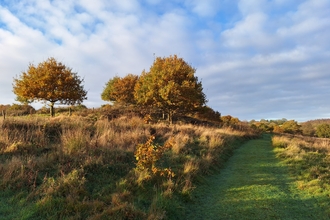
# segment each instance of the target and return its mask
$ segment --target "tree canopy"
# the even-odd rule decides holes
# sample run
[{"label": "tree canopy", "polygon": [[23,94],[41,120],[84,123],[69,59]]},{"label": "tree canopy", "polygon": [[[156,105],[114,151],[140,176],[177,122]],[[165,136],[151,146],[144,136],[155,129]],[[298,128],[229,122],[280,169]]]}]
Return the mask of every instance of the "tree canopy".
[{"label": "tree canopy", "polygon": [[22,73],[18,78],[14,78],[13,91],[21,100],[30,101],[46,101],[50,102],[51,116],[54,116],[54,112],[53,107],[56,102],[69,105],[80,104],[87,99],[87,93],[82,86],[83,80],[77,74],[60,62],[58,62],[53,58],[49,58],[37,66],[30,64],[27,71]]},{"label": "tree canopy", "polygon": [[192,112],[205,105],[207,101],[204,93],[203,92],[202,84],[195,75],[196,69],[192,67],[181,58],[179,58],[176,55],[162,58],[158,57],[155,59],[153,64],[148,72],[143,71],[135,87],[135,98],[138,104],[160,109],[169,114],[169,120],[172,121],[172,115],[179,112],[183,113]]},{"label": "tree canopy", "polygon": [[137,82],[139,78],[138,76],[132,74],[128,74],[128,75],[124,77],[120,77],[116,76],[109,80],[106,85],[101,95],[102,100],[107,101],[112,101],[110,102],[129,104],[135,104],[136,102],[134,96],[134,89]]},{"label": "tree canopy", "polygon": [[227,115],[225,116],[221,116],[221,118],[222,126],[229,127],[233,127],[235,126],[240,122],[238,118],[234,117],[231,116],[231,115]]},{"label": "tree canopy", "polygon": [[282,128],[283,132],[293,134],[299,134],[303,131],[301,131],[301,126],[294,120],[290,120],[285,122],[284,122],[282,126],[281,125],[281,130]]}]

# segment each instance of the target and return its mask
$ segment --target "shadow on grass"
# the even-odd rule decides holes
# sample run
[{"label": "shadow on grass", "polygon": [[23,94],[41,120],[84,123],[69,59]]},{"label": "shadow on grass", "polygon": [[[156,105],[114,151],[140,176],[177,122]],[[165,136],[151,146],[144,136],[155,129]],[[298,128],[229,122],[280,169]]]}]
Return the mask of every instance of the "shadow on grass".
[{"label": "shadow on grass", "polygon": [[329,219],[329,217],[325,212],[318,204],[319,198],[302,191],[297,188],[294,180],[289,176],[287,167],[276,158],[271,145],[270,136],[264,136],[264,139],[253,140],[236,150],[234,155],[228,162],[225,168],[217,175],[211,176],[208,180],[207,184],[197,188],[193,195],[193,201],[187,209],[187,219]]}]

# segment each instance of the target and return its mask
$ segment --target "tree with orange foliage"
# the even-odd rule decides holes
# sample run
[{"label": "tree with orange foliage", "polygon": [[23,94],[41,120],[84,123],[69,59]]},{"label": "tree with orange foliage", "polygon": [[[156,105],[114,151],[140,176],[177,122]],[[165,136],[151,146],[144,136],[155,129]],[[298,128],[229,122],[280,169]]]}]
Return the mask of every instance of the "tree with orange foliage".
[{"label": "tree with orange foliage", "polygon": [[282,129],[284,133],[296,134],[300,134],[302,133],[301,129],[301,125],[300,125],[294,120],[291,120],[284,122],[282,126],[281,125],[281,129]]},{"label": "tree with orange foliage", "polygon": [[182,113],[190,113],[197,110],[207,102],[205,94],[203,92],[202,84],[195,75],[196,69],[191,66],[181,58],[180,59],[176,55],[168,57],[157,57],[150,69],[149,72],[143,71],[135,87],[135,98],[138,104],[159,109],[168,114],[168,119],[172,124],[173,115],[179,112]]},{"label": "tree with orange foliage", "polygon": [[58,62],[53,58],[49,58],[37,66],[30,64],[27,71],[22,73],[18,78],[14,78],[13,91],[20,99],[27,101],[46,101],[50,102],[50,115],[54,117],[54,104],[57,102],[69,105],[80,104],[87,99],[87,94],[82,85],[83,80],[69,68],[60,62]]},{"label": "tree with orange foliage", "polygon": [[232,127],[238,125],[239,121],[240,122],[238,118],[232,117],[231,115],[227,115],[225,116],[221,116],[221,121],[223,126],[226,127]]},{"label": "tree with orange foliage", "polygon": [[134,88],[139,78],[138,76],[132,74],[128,74],[128,75],[122,78],[123,77],[118,77],[116,76],[108,81],[101,95],[102,100],[107,101],[112,101],[110,102],[129,104],[135,104],[136,102],[134,96]]}]

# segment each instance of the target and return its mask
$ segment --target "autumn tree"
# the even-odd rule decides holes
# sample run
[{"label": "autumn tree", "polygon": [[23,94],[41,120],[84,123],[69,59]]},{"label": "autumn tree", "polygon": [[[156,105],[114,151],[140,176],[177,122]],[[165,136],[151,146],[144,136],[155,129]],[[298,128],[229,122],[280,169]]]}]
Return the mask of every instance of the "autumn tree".
[{"label": "autumn tree", "polygon": [[107,82],[105,87],[101,95],[102,100],[107,101],[112,101],[110,102],[129,104],[135,104],[134,91],[134,89],[139,77],[135,75],[131,74],[128,74],[128,75],[124,77],[120,77],[116,76],[111,79]]},{"label": "autumn tree", "polygon": [[282,129],[284,133],[296,134],[300,134],[302,133],[301,129],[301,125],[299,125],[296,121],[292,120],[291,120],[284,122],[281,127],[281,129]]},{"label": "autumn tree", "polygon": [[105,101],[114,101],[114,98],[112,97],[112,93],[114,86],[113,86],[116,82],[116,81],[120,80],[120,77],[116,76],[114,77],[107,82],[104,88],[102,93],[101,94],[101,99]]},{"label": "autumn tree", "polygon": [[239,124],[240,120],[238,118],[234,117],[231,116],[231,115],[227,115],[225,116],[221,116],[221,120],[222,126],[229,127],[233,127]]},{"label": "autumn tree", "polygon": [[168,118],[171,124],[175,113],[188,113],[196,110],[205,105],[207,101],[204,93],[203,92],[202,84],[195,75],[196,69],[191,66],[181,58],[179,58],[176,55],[162,58],[158,57],[155,59],[153,64],[148,72],[143,71],[135,87],[135,98],[138,104],[159,109],[168,114]]},{"label": "autumn tree", "polygon": [[31,103],[32,103],[32,101],[26,98],[25,98],[18,96],[17,96],[15,100],[16,101],[17,101],[23,104],[27,105]]},{"label": "autumn tree", "polygon": [[302,124],[301,128],[303,135],[308,136],[314,136],[316,131],[312,123],[310,122],[306,122]]},{"label": "autumn tree", "polygon": [[18,78],[14,78],[13,91],[20,99],[27,102],[34,101],[44,101],[49,102],[51,116],[54,116],[54,104],[57,102],[68,105],[81,104],[86,98],[87,93],[82,86],[83,80],[69,68],[60,62],[57,62],[54,58],[50,58],[36,66],[30,63],[27,71],[22,73]]},{"label": "autumn tree", "polygon": [[275,125],[273,128],[273,132],[276,133],[283,133],[283,129],[278,125]]},{"label": "autumn tree", "polygon": [[217,111],[214,111],[211,107],[207,106],[202,106],[193,116],[199,119],[208,121],[216,123],[220,123],[221,121],[221,113]]}]

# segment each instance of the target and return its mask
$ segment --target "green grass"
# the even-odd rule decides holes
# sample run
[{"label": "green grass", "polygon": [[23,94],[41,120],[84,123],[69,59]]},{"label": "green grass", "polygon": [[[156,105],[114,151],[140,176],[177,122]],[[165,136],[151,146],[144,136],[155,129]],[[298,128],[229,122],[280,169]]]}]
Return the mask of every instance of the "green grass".
[{"label": "green grass", "polygon": [[26,192],[15,192],[15,193],[9,190],[5,190],[0,192],[0,219],[3,220],[11,219],[9,220],[20,219],[18,220],[28,219],[32,216],[35,210],[34,209],[33,204],[28,202],[26,198],[27,194]]},{"label": "green grass", "polygon": [[205,183],[197,188],[193,194],[193,200],[186,206],[186,219],[256,219],[329,219],[329,217],[318,203],[320,199],[311,194],[306,191],[298,189],[296,181],[289,174],[287,165],[283,162],[277,159],[271,144],[271,140],[269,135],[265,135],[263,139],[251,140],[235,151],[234,156],[230,158],[224,169],[219,174],[208,177]]}]

